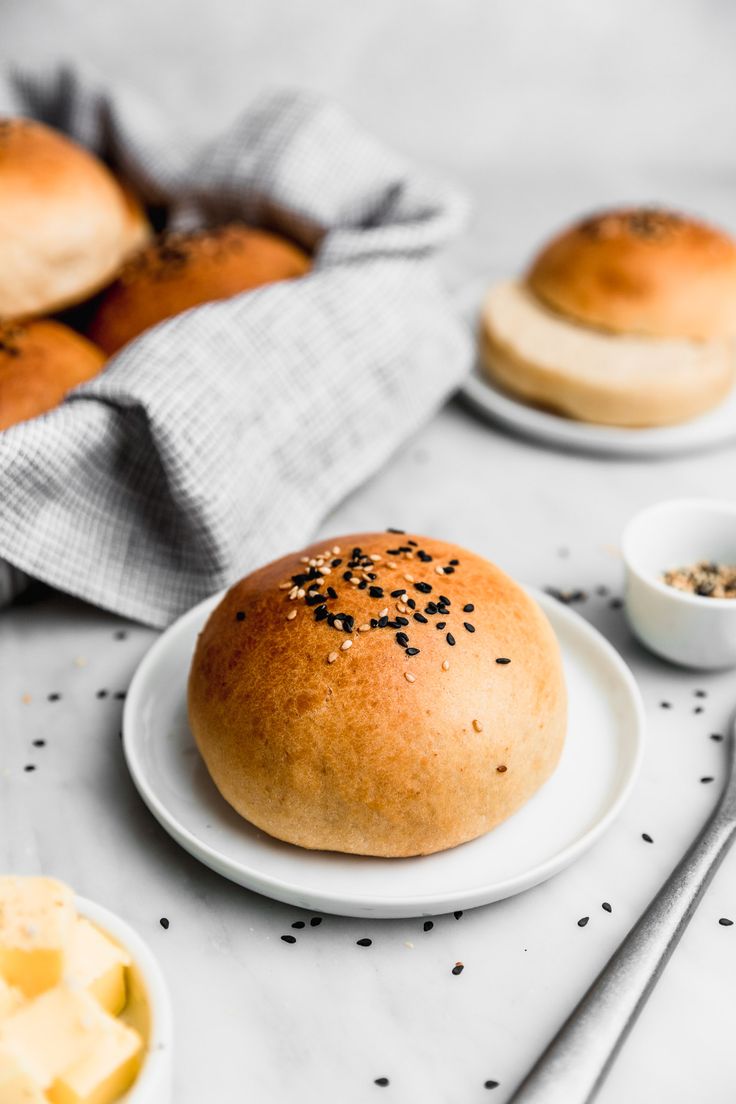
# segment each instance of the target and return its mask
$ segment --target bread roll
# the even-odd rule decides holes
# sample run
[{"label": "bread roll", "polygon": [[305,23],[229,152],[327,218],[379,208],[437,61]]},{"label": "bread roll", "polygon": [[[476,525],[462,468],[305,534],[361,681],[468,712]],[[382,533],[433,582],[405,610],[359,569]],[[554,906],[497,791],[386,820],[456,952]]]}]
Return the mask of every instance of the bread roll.
[{"label": "bread roll", "polygon": [[209,772],[224,798],[248,821],[276,838],[307,848],[388,857],[427,854],[449,848],[487,832],[521,807],[555,770],[566,732],[566,693],[558,645],[547,619],[534,601],[502,571],[479,556],[445,542],[391,531],[353,535],[315,544],[261,568],[234,585],[213,612],[197,642],[189,680],[189,715],[192,731]]},{"label": "bread roll", "polygon": [[105,355],[90,342],[62,324],[47,320],[38,320],[24,324],[0,323],[0,430],[35,417],[51,410],[61,402],[68,391],[98,374],[105,362]]},{"label": "bread roll", "polygon": [[481,355],[485,373],[506,390],[526,402],[584,422],[633,428],[661,426],[682,422],[714,407],[731,390],[736,374],[736,361],[731,343],[723,338],[700,342],[605,333],[568,320],[539,302],[522,283],[507,280],[491,289],[483,305]]},{"label": "bread roll", "polygon": [[536,258],[527,276],[528,285],[539,300],[572,321],[618,333],[699,340],[736,336],[736,242],[725,233],[701,221],[675,212],[649,208],[633,208],[603,212],[578,222],[551,241]]},{"label": "bread roll", "polygon": [[85,299],[112,279],[126,257],[145,242],[150,230],[141,208],[97,158],[58,132],[28,119],[0,119],[0,319],[20,319],[50,313]]},{"label": "bread roll", "polygon": [[218,228],[187,233],[167,233],[144,250],[127,265],[119,279],[104,296],[88,330],[90,337],[110,355],[150,327],[185,310],[207,302],[227,298],[270,282],[302,276],[308,269],[310,263],[306,254],[286,240],[273,234],[238,224],[232,224]]}]

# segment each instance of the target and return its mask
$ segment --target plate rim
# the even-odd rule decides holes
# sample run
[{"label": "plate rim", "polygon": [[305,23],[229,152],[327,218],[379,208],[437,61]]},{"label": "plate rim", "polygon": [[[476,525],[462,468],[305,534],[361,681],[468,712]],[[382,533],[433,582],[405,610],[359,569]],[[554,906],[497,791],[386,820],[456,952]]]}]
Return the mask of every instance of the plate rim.
[{"label": "plate rim", "polygon": [[[369,896],[318,890],[269,875],[229,859],[180,822],[152,789],[135,744],[134,717],[139,714],[138,701],[147,677],[175,633],[183,633],[192,621],[203,620],[226,592],[227,587],[198,603],[169,626],[146,652],[135,671],[128,690],[123,712],[123,749],[126,765],[136,790],[155,819],[183,849],[212,870],[245,888],[283,902],[339,915],[385,917],[436,915],[458,908],[471,908],[501,900],[534,887],[567,867],[598,840],[616,819],[629,797],[639,775],[643,758],[646,727],[644,704],[634,676],[623,658],[602,633],[577,613],[535,587],[520,584],[539,604],[553,623],[556,617],[594,644],[613,667],[627,691],[634,718],[631,753],[627,771],[606,811],[574,842],[525,872],[494,883],[490,895],[488,886],[437,894],[390,896],[373,894]],[[298,904],[306,896],[319,901],[319,906]]]}]

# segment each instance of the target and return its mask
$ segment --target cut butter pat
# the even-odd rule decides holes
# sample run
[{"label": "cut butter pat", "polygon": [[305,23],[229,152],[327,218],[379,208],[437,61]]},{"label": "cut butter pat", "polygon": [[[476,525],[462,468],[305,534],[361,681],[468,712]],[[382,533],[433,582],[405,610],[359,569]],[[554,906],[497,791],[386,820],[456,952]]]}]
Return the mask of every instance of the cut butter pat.
[{"label": "cut butter pat", "polygon": [[124,1094],[133,1082],[140,1068],[142,1053],[141,1040],[137,1033],[120,1020],[110,1019],[105,1032],[96,1043],[93,1050],[66,1068],[56,1079],[48,1090],[47,1095],[52,1104],[109,1104]]},{"label": "cut butter pat", "polygon": [[38,1084],[22,1066],[14,1056],[4,1051],[0,1051],[0,1104],[48,1104],[48,1099]]},{"label": "cut butter pat", "polygon": [[78,917],[72,931],[65,971],[64,981],[72,989],[83,989],[92,995],[108,1013],[115,1017],[124,1009],[127,1000],[126,969],[131,963],[129,955],[84,917]]},{"label": "cut butter pat", "polygon": [[52,879],[44,878],[0,877],[0,975],[10,986],[19,988],[26,996],[35,996],[57,984],[63,976],[65,951],[76,917],[71,889]]}]

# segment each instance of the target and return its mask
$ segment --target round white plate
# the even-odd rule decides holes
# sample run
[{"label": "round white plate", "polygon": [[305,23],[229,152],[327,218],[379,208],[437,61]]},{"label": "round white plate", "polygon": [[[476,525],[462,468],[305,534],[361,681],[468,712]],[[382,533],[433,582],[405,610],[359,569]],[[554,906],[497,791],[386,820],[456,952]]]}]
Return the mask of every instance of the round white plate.
[{"label": "round white plate", "polygon": [[363,917],[403,917],[429,915],[490,903],[531,887],[564,868],[595,842],[618,813],[634,782],[641,758],[644,727],[643,707],[633,676],[612,646],[582,618],[546,595],[532,592],[547,613],[561,644],[569,693],[569,730],[560,764],[550,781],[514,816],[480,839],[435,855],[404,859],[379,859],[305,850],[271,838],[239,817],[219,794],[206,771],[187,725],[186,682],[196,636],[221,595],[216,595],[188,612],[162,635],[141,662],[127,694],[123,726],[125,755],[133,780],[149,809],[176,841],[207,866],[249,889],[306,909]]},{"label": "round white plate", "polygon": [[[690,421],[673,426],[656,428],[630,429],[588,424],[524,404],[494,385],[476,364],[460,391],[475,409],[490,419],[522,435],[565,449],[599,454],[633,456],[664,456],[714,448],[736,440],[736,386],[716,408]],[[478,326],[478,304],[482,295],[476,287],[459,297],[459,301],[475,332]]]}]

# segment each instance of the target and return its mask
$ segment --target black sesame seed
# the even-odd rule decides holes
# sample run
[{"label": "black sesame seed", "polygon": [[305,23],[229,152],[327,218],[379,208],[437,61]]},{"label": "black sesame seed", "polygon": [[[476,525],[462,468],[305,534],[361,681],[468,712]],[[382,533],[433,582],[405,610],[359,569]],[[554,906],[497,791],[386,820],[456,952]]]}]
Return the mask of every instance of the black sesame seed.
[{"label": "black sesame seed", "polygon": [[433,557],[421,549],[417,554],[417,555],[421,562],[428,563],[433,562]]},{"label": "black sesame seed", "polygon": [[389,620],[387,616],[383,616],[378,619],[377,626],[383,628],[387,626]]},{"label": "black sesame seed", "polygon": [[331,561],[331,566],[332,568],[336,568],[341,565],[342,561],[342,558],[336,558]]},{"label": "black sesame seed", "polygon": [[409,639],[406,633],[402,632],[396,632],[396,641],[400,646],[405,647],[408,645],[408,641]]},{"label": "black sesame seed", "polygon": [[589,920],[589,916],[584,916],[577,921],[577,925],[582,928],[588,924]]},{"label": "black sesame seed", "polygon": [[603,910],[607,912],[607,913],[611,913],[612,911],[612,907],[610,903],[606,901],[604,901],[601,906]]},{"label": "black sesame seed", "polygon": [[359,590],[365,590],[368,586],[368,584],[366,580],[362,580],[357,586],[358,591]]},{"label": "black sesame seed", "polygon": [[475,631],[475,626],[468,622],[464,622],[464,628],[470,633],[474,633]]},{"label": "black sesame seed", "polygon": [[622,599],[618,598],[615,598],[610,601],[609,606],[612,610],[618,610],[622,608],[624,604]]},{"label": "black sesame seed", "polygon": [[411,546],[413,547],[417,547],[418,542],[412,539],[409,539],[407,543]]},{"label": "black sesame seed", "polygon": [[703,698],[707,697],[707,692],[702,689],[698,689],[694,691],[694,696],[699,698]]},{"label": "black sesame seed", "polygon": [[114,697],[117,700],[124,700],[126,696],[126,692],[124,691],[115,692]]},{"label": "black sesame seed", "polygon": [[454,637],[452,633],[448,632],[446,636],[447,643],[451,646],[454,646],[456,642]]},{"label": "black sesame seed", "polygon": [[57,701],[61,699],[61,694],[57,692],[53,692],[48,694],[47,699],[49,702],[53,702]]},{"label": "black sesame seed", "polygon": [[165,917],[161,917],[159,921],[160,925],[164,930],[168,930],[170,923],[169,919]]},{"label": "black sesame seed", "polygon": [[328,598],[333,599],[333,600],[337,598],[337,593],[334,588],[331,586],[327,588],[326,594],[327,594]]},{"label": "black sesame seed", "polygon": [[475,608],[473,604],[472,603],[468,603],[463,607],[463,611],[468,613],[473,612]]},{"label": "black sesame seed", "polygon": [[450,566],[445,566],[444,569],[444,573],[445,575],[449,575],[453,574],[455,570],[454,567]]},{"label": "black sesame seed", "polygon": [[353,631],[354,625],[354,617],[351,615],[343,614],[342,617],[344,630],[349,633]]},{"label": "black sesame seed", "polygon": [[700,778],[700,782],[703,783],[710,783],[714,781],[714,778],[711,776],[705,776]]},{"label": "black sesame seed", "polygon": [[433,929],[434,925],[433,921],[429,920],[425,920],[423,924],[423,932],[427,932]]},{"label": "black sesame seed", "polygon": [[456,920],[460,919],[463,915],[463,911],[461,910],[456,910],[458,911],[454,911],[453,915]]},{"label": "black sesame seed", "polygon": [[395,617],[395,622],[397,625],[406,626],[410,623],[407,618],[400,616]]},{"label": "black sesame seed", "polygon": [[394,556],[398,556],[401,552],[401,548],[397,548],[393,549],[386,549],[386,555]]},{"label": "black sesame seed", "polygon": [[424,623],[424,624],[428,623],[428,619],[425,616],[418,612],[413,613],[413,619],[420,623]]},{"label": "black sesame seed", "polygon": [[382,587],[378,586],[370,586],[369,591],[370,597],[375,598],[381,598],[385,595]]},{"label": "black sesame seed", "polygon": [[236,621],[243,622],[246,618],[246,613],[243,611],[237,611],[235,617]]},{"label": "black sesame seed", "polygon": [[422,593],[427,594],[432,592],[432,586],[425,582],[420,582],[414,584],[416,590]]},{"label": "black sesame seed", "polygon": [[374,1084],[381,1087],[385,1087],[389,1085],[389,1079],[386,1077],[379,1077],[374,1080]]},{"label": "black sesame seed", "polygon": [[451,600],[443,595],[439,595],[438,601],[443,605],[448,606],[451,604]]},{"label": "black sesame seed", "polygon": [[696,714],[700,714],[704,712],[704,707],[702,706],[698,706],[693,709],[693,713]]},{"label": "black sesame seed", "polygon": [[503,665],[508,664],[512,661],[508,658],[504,657],[499,657],[501,658],[496,658],[495,662],[498,664]]},{"label": "black sesame seed", "polygon": [[120,641],[127,639],[127,632],[124,630],[117,630],[113,635],[115,640]]},{"label": "black sesame seed", "polygon": [[456,976],[462,973],[465,965],[459,962],[452,968],[452,974]]},{"label": "black sesame seed", "polygon": [[721,742],[724,738],[722,734],[717,733],[713,733],[710,735],[710,739],[717,742]]},{"label": "black sesame seed", "polygon": [[44,739],[38,739],[33,741],[33,746],[38,748],[40,747],[44,747],[46,744],[46,740]]},{"label": "black sesame seed", "polygon": [[292,935],[282,935],[281,940],[289,944],[296,944],[296,938]]},{"label": "black sesame seed", "polygon": [[441,631],[442,630],[446,627],[446,622],[444,621],[440,621],[435,623],[435,627],[436,629]]},{"label": "black sesame seed", "polygon": [[429,602],[425,607],[425,613],[434,614],[437,612],[437,605],[433,602]]},{"label": "black sesame seed", "polygon": [[442,604],[437,605],[437,612],[442,615],[447,616],[450,612],[448,608]]},{"label": "black sesame seed", "polygon": [[723,917],[718,920],[719,925],[727,927],[733,925],[734,921],[725,917]]},{"label": "black sesame seed", "polygon": [[319,622],[329,617],[329,614],[326,606],[323,604],[316,609],[314,619],[315,621]]},{"label": "black sesame seed", "polygon": [[420,653],[420,649],[415,647],[408,647],[406,650],[406,656],[412,656],[416,655]]},{"label": "black sesame seed", "polygon": [[308,607],[311,607],[324,604],[324,596],[318,591],[309,592],[305,597],[305,602]]},{"label": "black sesame seed", "polygon": [[451,566],[459,566],[459,560],[455,559],[453,559],[449,561],[449,562]]},{"label": "black sesame seed", "polygon": [[310,920],[310,926],[314,927],[319,926],[322,922],[322,917],[312,917]]},{"label": "black sesame seed", "polygon": [[484,1083],[484,1088],[489,1089],[494,1089],[499,1086],[499,1082],[494,1080],[486,1080]]},{"label": "black sesame seed", "polygon": [[353,576],[353,572],[349,570],[346,570],[343,574],[342,576],[345,581],[349,581]]},{"label": "black sesame seed", "polygon": [[96,696],[99,699],[103,699],[108,696],[108,692],[105,688],[97,691]]},{"label": "black sesame seed", "polygon": [[595,590],[596,595],[602,597],[607,597],[610,592],[608,587],[604,585],[598,585]]},{"label": "black sesame seed", "polygon": [[642,840],[648,843],[653,843],[653,838],[647,833],[642,833]]},{"label": "black sesame seed", "polygon": [[414,600],[410,598],[408,598],[406,603],[409,608],[413,610],[416,608],[416,604]]},{"label": "black sesame seed", "polygon": [[292,929],[303,929],[305,926],[305,921],[297,920],[291,924]]},{"label": "black sesame seed", "polygon": [[36,770],[36,766],[32,764],[28,764],[24,766],[24,771],[27,772],[32,772]]},{"label": "black sesame seed", "polygon": [[386,531],[390,533],[403,535],[406,531],[402,529],[398,528],[388,527]]},{"label": "black sesame seed", "polygon": [[670,709],[672,706],[670,702],[666,701],[661,701],[660,704],[660,708],[665,709]]},{"label": "black sesame seed", "polygon": [[356,941],[356,945],[363,947],[367,947],[372,945],[372,939],[365,937]]},{"label": "black sesame seed", "polygon": [[404,588],[400,588],[391,592],[390,596],[393,598],[400,598],[405,592]]}]

